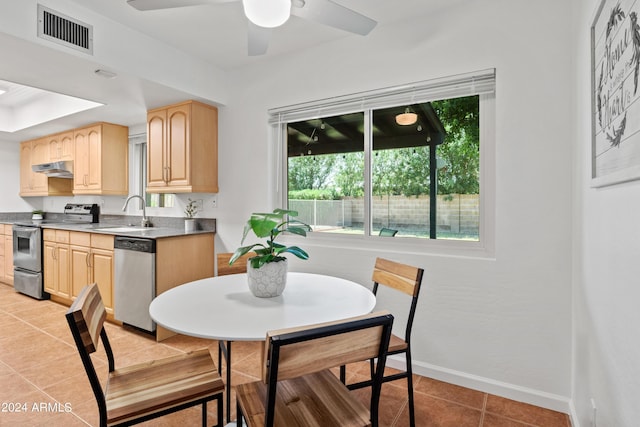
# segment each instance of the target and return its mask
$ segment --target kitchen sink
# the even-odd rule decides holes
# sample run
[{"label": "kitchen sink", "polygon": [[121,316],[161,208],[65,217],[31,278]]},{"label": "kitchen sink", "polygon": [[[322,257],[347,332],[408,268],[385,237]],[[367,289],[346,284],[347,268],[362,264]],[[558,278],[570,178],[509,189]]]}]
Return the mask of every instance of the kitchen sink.
[{"label": "kitchen sink", "polygon": [[131,226],[115,226],[111,227],[104,227],[96,228],[96,230],[112,232],[130,232],[141,231],[150,229],[149,227]]}]

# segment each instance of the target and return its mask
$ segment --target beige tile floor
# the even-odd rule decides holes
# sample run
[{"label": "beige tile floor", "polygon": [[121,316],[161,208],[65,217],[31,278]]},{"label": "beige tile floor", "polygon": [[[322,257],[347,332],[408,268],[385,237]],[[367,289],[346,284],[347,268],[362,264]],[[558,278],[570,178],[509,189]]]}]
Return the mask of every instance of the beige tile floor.
[{"label": "beige tile floor", "polygon": [[[0,283],[0,417],[0,426],[98,426],[97,406],[64,317],[66,307],[49,301],[38,301],[14,292],[12,287]],[[414,383],[417,425],[439,427],[532,427],[570,427],[568,415],[416,375]],[[107,331],[112,344],[116,360],[116,367],[176,354],[196,348],[209,347],[217,361],[217,342],[176,335],[160,344],[148,335],[107,323]],[[380,427],[400,427],[408,425],[406,385],[405,381],[397,381],[383,386],[380,422]],[[232,351],[232,384],[258,379],[260,352],[259,342],[235,342]],[[183,426],[199,425],[200,408],[193,408],[145,423],[149,426]],[[367,366],[360,364],[347,368],[350,379],[355,380],[366,372]],[[102,352],[98,351],[93,358],[101,375],[106,375],[107,369]],[[215,424],[215,402],[209,405],[209,425]],[[366,400],[367,390],[354,391]],[[235,408],[231,415],[235,419]]]}]

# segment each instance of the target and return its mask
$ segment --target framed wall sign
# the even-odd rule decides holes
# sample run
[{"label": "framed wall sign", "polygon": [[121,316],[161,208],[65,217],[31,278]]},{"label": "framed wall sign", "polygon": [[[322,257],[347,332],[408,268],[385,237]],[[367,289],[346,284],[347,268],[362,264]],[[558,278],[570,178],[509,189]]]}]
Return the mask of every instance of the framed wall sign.
[{"label": "framed wall sign", "polygon": [[592,186],[599,187],[640,178],[640,23],[638,19],[640,4],[632,0],[602,0],[595,14],[591,28],[592,123]]}]

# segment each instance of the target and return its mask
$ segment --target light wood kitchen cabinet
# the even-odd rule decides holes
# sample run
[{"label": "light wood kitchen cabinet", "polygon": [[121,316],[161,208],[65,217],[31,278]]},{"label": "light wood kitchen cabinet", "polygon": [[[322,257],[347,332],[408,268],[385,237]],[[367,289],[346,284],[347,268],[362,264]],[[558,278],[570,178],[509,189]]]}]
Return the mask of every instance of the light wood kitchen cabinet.
[{"label": "light wood kitchen cabinet", "polygon": [[147,193],[182,193],[186,192],[209,193],[218,193],[218,112],[216,107],[193,101],[185,102],[148,111],[147,122]]},{"label": "light wood kitchen cabinet", "polygon": [[53,162],[67,160],[74,160],[74,146],[73,131],[69,131],[62,133],[48,136],[45,138],[47,142],[49,159],[48,162]]},{"label": "light wood kitchen cabinet", "polygon": [[70,289],[70,277],[69,273],[70,267],[69,231],[48,229],[43,230],[43,248],[44,288],[52,297],[57,296],[69,300],[71,296]]},{"label": "light wood kitchen cabinet", "polygon": [[4,224],[3,228],[1,223],[0,224],[0,228],[4,233],[0,236],[2,240],[0,244],[2,256],[0,256],[2,264],[0,268],[0,281],[13,286],[14,273],[13,275],[13,245],[12,224]]},{"label": "light wood kitchen cabinet", "polygon": [[49,148],[47,139],[42,138],[35,140],[22,142],[20,146],[20,196],[72,196],[73,180],[61,178],[50,178],[41,173],[33,172],[32,167],[33,165],[45,163],[49,163]]},{"label": "light wood kitchen cabinet", "polygon": [[[214,233],[209,233],[199,234],[158,239],[156,246],[156,296],[172,288],[185,283],[214,276]],[[156,340],[161,341],[176,334],[163,328],[158,325],[156,333]]]},{"label": "light wood kitchen cabinet", "polygon": [[73,194],[80,194],[128,195],[128,127],[106,123],[100,123],[85,128],[73,130],[74,150],[74,165]]},{"label": "light wood kitchen cabinet", "polygon": [[90,283],[96,282],[108,314],[113,315],[114,257],[114,252],[113,248],[114,236],[94,233],[78,232],[70,232],[70,269],[72,297],[76,297],[84,286]]}]

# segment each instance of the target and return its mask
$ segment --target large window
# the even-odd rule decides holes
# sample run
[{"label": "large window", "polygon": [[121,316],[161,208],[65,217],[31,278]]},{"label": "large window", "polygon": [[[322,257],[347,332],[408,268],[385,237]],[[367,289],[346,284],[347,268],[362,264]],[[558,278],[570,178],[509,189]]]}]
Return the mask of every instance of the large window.
[{"label": "large window", "polygon": [[298,218],[310,224],[315,232],[351,235],[423,239],[441,239],[480,242],[487,222],[484,193],[490,172],[483,169],[483,156],[494,156],[485,146],[494,147],[488,136],[492,135],[493,109],[495,74],[491,71],[481,72],[290,107],[271,111],[271,121],[278,131],[282,152],[284,205],[300,213]]}]

